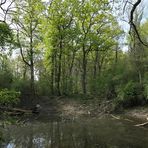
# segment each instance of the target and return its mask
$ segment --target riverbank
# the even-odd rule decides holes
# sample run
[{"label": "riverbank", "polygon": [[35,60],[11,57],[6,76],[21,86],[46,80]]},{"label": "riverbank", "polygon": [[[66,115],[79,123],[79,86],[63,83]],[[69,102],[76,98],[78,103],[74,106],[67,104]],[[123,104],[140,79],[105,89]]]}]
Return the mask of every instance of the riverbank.
[{"label": "riverbank", "polygon": [[107,101],[89,100],[85,100],[85,101],[66,99],[65,98],[63,99],[58,100],[58,103],[60,107],[59,110],[61,113],[61,117],[66,119],[70,119],[89,118],[101,118],[105,116],[110,116],[113,118],[117,119],[122,120],[122,119],[130,122],[141,123],[147,122],[148,114],[148,106],[143,106],[135,107],[127,109],[123,109],[119,112],[116,112],[114,109],[114,103],[111,101]]},{"label": "riverbank", "polygon": [[148,106],[138,106],[140,107],[136,107],[124,110],[124,115],[131,117],[134,119],[143,121],[147,121],[148,115]]},{"label": "riverbank", "polygon": [[[26,113],[21,116],[11,116],[11,117],[6,113],[3,114],[4,120],[7,120],[7,115],[9,120],[9,121],[13,123],[17,122],[18,123],[25,123],[37,121],[42,122],[47,122],[56,120],[60,121],[75,120],[82,118],[101,118],[107,115],[111,115],[113,117],[122,117],[123,116],[130,120],[141,122],[145,122],[148,114],[148,107],[146,106],[142,107],[138,107],[127,109],[122,110],[122,112],[118,112],[117,114],[114,110],[114,105],[112,101],[100,101],[97,99],[86,100],[84,99],[75,99],[63,97],[50,97],[52,98],[46,97],[42,97],[35,101],[37,102],[34,103],[38,103],[41,105],[41,109],[39,114]],[[31,108],[24,107],[26,110]],[[2,122],[3,118],[1,118]]]}]

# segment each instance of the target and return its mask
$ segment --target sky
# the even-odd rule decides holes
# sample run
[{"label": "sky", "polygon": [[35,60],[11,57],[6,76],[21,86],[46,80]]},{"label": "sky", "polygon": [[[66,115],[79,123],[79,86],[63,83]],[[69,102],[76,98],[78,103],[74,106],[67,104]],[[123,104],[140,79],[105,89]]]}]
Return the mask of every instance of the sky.
[{"label": "sky", "polygon": [[144,0],[144,3],[143,1],[145,8],[144,13],[145,17],[146,15],[148,19],[148,0]]}]

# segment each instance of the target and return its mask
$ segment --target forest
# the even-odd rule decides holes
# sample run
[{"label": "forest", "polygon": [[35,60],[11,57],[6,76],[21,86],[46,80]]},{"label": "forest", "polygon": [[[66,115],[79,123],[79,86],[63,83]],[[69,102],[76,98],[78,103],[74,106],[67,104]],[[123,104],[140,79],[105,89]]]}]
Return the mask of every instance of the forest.
[{"label": "forest", "polygon": [[[144,13],[144,7],[141,0],[132,4],[128,1],[90,0],[85,0],[81,1],[77,0],[53,0],[49,1],[31,0],[15,0],[9,1],[5,0],[1,0],[0,7],[0,95],[0,107],[13,107],[19,102],[22,97],[29,98],[32,103],[41,96],[56,97],[64,96],[69,98],[77,98],[87,100],[93,100],[94,98],[101,101],[112,101],[116,109],[121,108],[127,108],[135,106],[144,105],[148,103],[148,49],[147,43],[148,33],[148,21]],[[122,22],[123,16],[127,19],[126,25]]]},{"label": "forest", "polygon": [[147,0],[0,0],[0,148],[148,148],[148,80],[148,5]]}]

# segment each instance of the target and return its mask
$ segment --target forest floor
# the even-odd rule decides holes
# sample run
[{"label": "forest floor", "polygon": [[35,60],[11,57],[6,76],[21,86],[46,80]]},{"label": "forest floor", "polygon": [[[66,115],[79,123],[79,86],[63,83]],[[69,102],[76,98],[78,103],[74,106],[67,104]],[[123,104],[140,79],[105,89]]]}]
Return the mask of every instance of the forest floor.
[{"label": "forest floor", "polygon": [[138,122],[143,122],[147,121],[148,115],[148,106],[143,106],[135,107],[128,109],[124,109],[120,112],[118,112],[118,113],[114,111],[114,105],[112,102],[112,101],[101,101],[94,100],[80,101],[68,99],[59,99],[57,100],[59,107],[59,109],[61,113],[61,116],[66,119],[70,119],[72,118],[74,119],[87,117],[85,118],[101,118],[105,116],[111,115],[112,118],[113,116],[122,119],[122,118],[133,121]]},{"label": "forest floor", "polygon": [[[25,122],[32,122],[37,121],[41,122],[58,121],[71,121],[76,120],[82,118],[101,118],[106,115],[110,113],[112,109],[112,103],[111,101],[107,101],[101,102],[96,99],[86,100],[85,98],[84,100],[79,98],[60,97],[51,97],[43,96],[34,101],[34,105],[36,104],[40,104],[41,107],[40,112],[39,114],[25,114],[18,120]],[[21,108],[26,110],[30,110],[31,109],[29,105],[29,107],[25,106],[22,105]]]},{"label": "forest floor", "polygon": [[100,118],[111,111],[112,107],[111,108],[112,104],[111,101],[106,101],[102,102],[95,100],[90,100],[74,99],[66,97],[56,97],[50,98],[46,97],[42,97],[38,102],[41,106],[41,110],[39,115],[37,119],[39,120],[48,121],[53,119],[68,120],[73,120],[81,118],[81,117],[86,118]]},{"label": "forest floor", "polygon": [[148,115],[148,108],[147,106],[131,108],[130,109],[126,109],[119,113],[114,112],[114,105],[112,101],[111,100],[101,101],[97,100],[99,99],[92,99],[84,100],[79,98],[75,99],[76,98],[60,97],[52,97],[50,98],[45,96],[39,99],[38,102],[41,106],[41,110],[40,114],[36,117],[34,118],[39,121],[59,120],[76,120],[82,118],[101,118],[107,115],[112,115],[112,114],[118,117],[125,118],[135,121],[139,121],[143,122],[147,120],[146,119]]},{"label": "forest floor", "polygon": [[[39,114],[24,114],[23,116],[19,116],[16,118],[17,122],[21,122],[23,121],[24,123],[40,121],[39,122],[59,121],[67,121],[76,120],[82,118],[101,118],[107,115],[111,115],[114,118],[120,119],[122,118],[126,118],[130,120],[135,121],[145,122],[147,117],[148,117],[148,108],[147,106],[143,107],[137,107],[129,109],[123,110],[123,112],[119,113],[113,112],[113,105],[112,101],[99,101],[96,99],[89,100],[75,99],[63,97],[50,97],[43,96],[45,97],[41,97],[33,103],[37,103],[41,105],[41,109]],[[25,108],[26,110],[30,108]]]}]

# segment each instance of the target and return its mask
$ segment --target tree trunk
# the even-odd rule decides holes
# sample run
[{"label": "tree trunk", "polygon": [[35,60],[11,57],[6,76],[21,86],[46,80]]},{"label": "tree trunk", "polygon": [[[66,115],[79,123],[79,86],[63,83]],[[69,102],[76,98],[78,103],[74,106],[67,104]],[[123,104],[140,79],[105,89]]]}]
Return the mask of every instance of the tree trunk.
[{"label": "tree trunk", "polygon": [[118,60],[118,45],[116,45],[115,58],[115,64],[117,64]]},{"label": "tree trunk", "polygon": [[[72,94],[74,90],[73,89],[74,85],[73,87],[73,72],[72,74],[74,65],[75,57],[75,51],[73,51],[73,53],[71,63],[69,69],[69,79],[68,90],[69,88]],[[77,82],[76,81],[76,83],[77,83]]]},{"label": "tree trunk", "polygon": [[30,56],[29,54],[30,58],[30,70],[31,78],[30,82],[31,80],[30,85],[31,89],[32,101],[34,99],[35,95],[34,79],[34,59],[33,44],[33,36],[32,23],[30,23]]},{"label": "tree trunk", "polygon": [[99,54],[97,50],[95,53],[95,56],[94,66],[94,70],[93,77],[95,81],[96,79],[97,75],[97,71],[99,60],[98,62],[99,58]]},{"label": "tree trunk", "polygon": [[87,64],[87,60],[86,55],[85,47],[83,44],[83,55],[82,68],[83,68],[82,71],[83,69],[82,74],[82,86],[83,94],[86,94],[86,90],[87,92],[86,87],[86,80],[87,70],[87,66],[86,68]]},{"label": "tree trunk", "polygon": [[33,56],[33,52],[31,50],[31,54],[30,58],[31,56],[30,60],[30,64],[31,78],[31,85],[30,83],[31,87],[31,93],[33,98],[35,96],[35,92],[34,81],[34,67]]},{"label": "tree trunk", "polygon": [[139,83],[142,84],[142,76],[140,70],[138,72],[139,79]]},{"label": "tree trunk", "polygon": [[59,60],[58,65],[59,63],[58,68],[57,81],[57,91],[58,95],[61,95],[60,85],[61,79],[61,69],[62,55],[62,51],[63,47],[62,42],[62,35],[60,39],[59,50],[60,50],[59,53]]},{"label": "tree trunk", "polygon": [[53,52],[51,59],[51,94],[54,95],[54,63],[55,57]]}]

